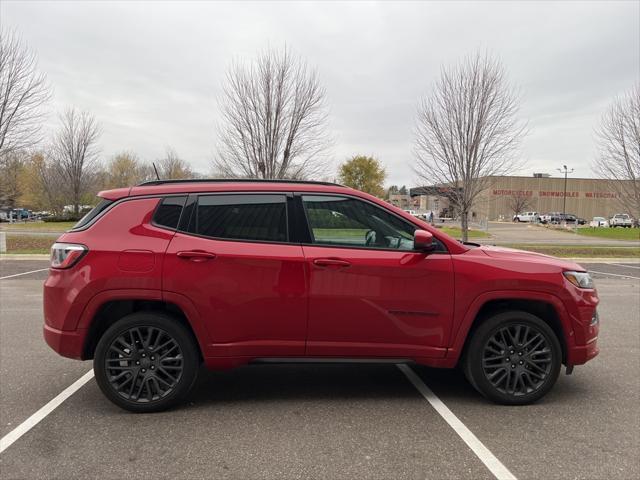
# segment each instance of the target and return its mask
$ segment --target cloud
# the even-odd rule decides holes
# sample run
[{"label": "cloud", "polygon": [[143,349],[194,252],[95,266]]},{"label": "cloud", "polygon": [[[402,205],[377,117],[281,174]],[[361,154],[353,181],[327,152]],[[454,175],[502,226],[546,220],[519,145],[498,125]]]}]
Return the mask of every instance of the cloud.
[{"label": "cloud", "polygon": [[[478,49],[486,49],[500,56],[512,81],[522,89],[522,116],[529,121],[530,133],[521,150],[528,163],[523,175],[542,170],[551,173],[562,163],[574,168],[577,176],[591,176],[590,165],[594,157],[593,131],[611,99],[640,80],[640,4],[636,2],[403,2],[384,3],[294,2],[2,2],[2,25],[17,28],[28,43],[38,52],[41,69],[46,72],[55,90],[52,110],[58,111],[69,105],[92,111],[102,124],[101,150],[105,159],[123,149],[133,150],[149,161],[162,155],[166,145],[171,145],[198,170],[206,173],[216,145],[217,100],[226,69],[233,59],[250,58],[265,47],[286,45],[316,67],[327,90],[331,113],[331,126],[337,140],[334,151],[335,164],[356,153],[375,154],[386,164],[390,183],[412,184],[412,133],[416,102],[428,92],[442,65],[450,64]],[[55,127],[55,115],[49,116],[49,128]]]}]

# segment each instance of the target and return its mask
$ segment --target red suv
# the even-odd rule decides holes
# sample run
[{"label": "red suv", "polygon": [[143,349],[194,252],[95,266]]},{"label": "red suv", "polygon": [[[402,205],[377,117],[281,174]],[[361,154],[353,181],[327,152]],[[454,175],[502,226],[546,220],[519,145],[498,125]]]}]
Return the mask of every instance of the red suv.
[{"label": "red suv", "polygon": [[97,383],[108,398],[125,409],[141,412],[162,410],[185,398],[194,383],[201,362],[211,369],[223,369],[259,361],[320,361],[353,360],[409,362],[448,369],[460,365],[473,386],[491,400],[506,404],[526,404],[543,397],[556,381],[563,363],[570,369],[598,355],[598,296],[588,272],[575,263],[529,252],[461,243],[420,220],[368,194],[338,185],[318,182],[218,180],[158,181],[99,193],[103,201],[52,247],[51,266],[44,288],[44,335],[48,344],[61,355],[78,359],[93,359]]}]

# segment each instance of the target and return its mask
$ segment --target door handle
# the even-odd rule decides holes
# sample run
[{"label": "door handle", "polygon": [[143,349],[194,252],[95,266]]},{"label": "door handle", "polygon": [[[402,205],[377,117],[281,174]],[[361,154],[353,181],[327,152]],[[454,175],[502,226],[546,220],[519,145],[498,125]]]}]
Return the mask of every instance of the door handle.
[{"label": "door handle", "polygon": [[352,264],[345,260],[329,258],[320,258],[314,260],[313,263],[318,266],[325,267],[332,267],[330,266],[339,267],[348,267]]},{"label": "door handle", "polygon": [[202,251],[179,251],[176,255],[180,258],[188,260],[195,262],[202,262],[213,259],[217,256],[213,253]]}]

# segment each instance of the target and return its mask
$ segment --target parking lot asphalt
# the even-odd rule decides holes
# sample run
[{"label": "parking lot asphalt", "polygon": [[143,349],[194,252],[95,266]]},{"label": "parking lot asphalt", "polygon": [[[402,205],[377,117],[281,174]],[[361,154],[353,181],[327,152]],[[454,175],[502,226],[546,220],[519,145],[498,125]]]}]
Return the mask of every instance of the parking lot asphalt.
[{"label": "parking lot asphalt", "polygon": [[[349,364],[345,365],[256,365],[223,372],[203,371],[186,405],[168,412],[146,415],[128,414],[106,401],[92,379],[0,455],[0,475],[3,479],[29,478],[495,478],[474,453],[394,365]],[[521,408],[492,405],[475,392],[457,370],[438,370],[415,366],[410,367],[517,479],[540,478],[628,479],[640,476],[640,272],[632,265],[582,264],[606,273],[596,275],[601,301],[600,356],[593,361],[560,378],[555,388],[539,403]],[[6,435],[90,369],[91,363],[65,359],[52,352],[42,340],[41,287],[47,271],[0,279],[0,438]],[[0,277],[46,268],[46,262],[1,260]]]}]

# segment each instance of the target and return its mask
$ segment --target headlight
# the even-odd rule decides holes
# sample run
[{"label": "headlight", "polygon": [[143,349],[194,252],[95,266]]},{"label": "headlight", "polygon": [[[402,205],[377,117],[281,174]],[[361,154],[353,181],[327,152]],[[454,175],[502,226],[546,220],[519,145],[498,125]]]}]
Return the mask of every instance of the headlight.
[{"label": "headlight", "polygon": [[578,288],[587,289],[594,289],[594,284],[593,280],[590,275],[586,272],[566,271],[562,274],[573,284]]}]

